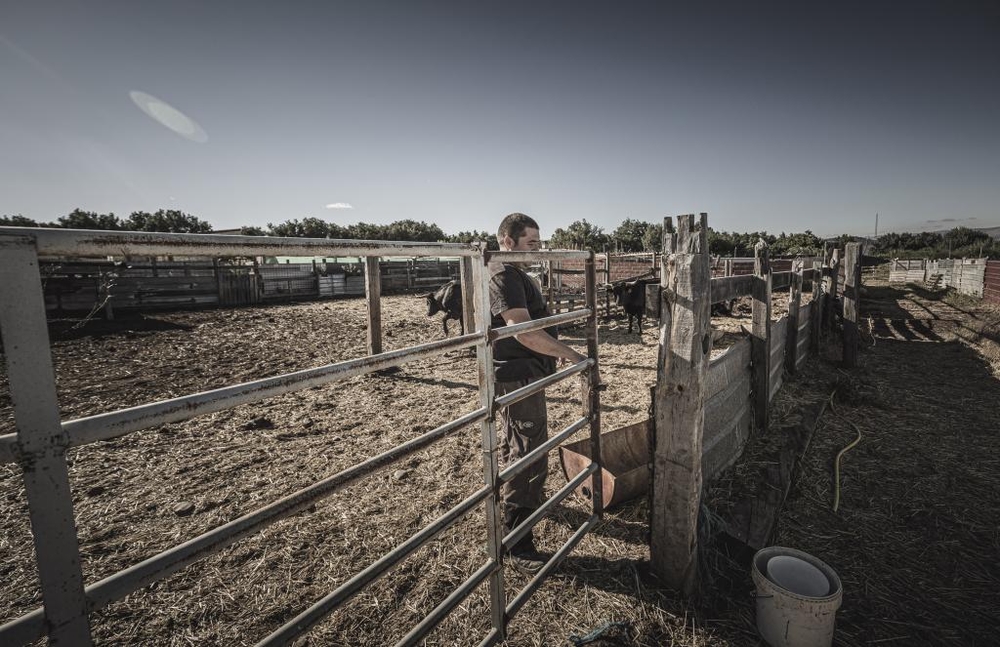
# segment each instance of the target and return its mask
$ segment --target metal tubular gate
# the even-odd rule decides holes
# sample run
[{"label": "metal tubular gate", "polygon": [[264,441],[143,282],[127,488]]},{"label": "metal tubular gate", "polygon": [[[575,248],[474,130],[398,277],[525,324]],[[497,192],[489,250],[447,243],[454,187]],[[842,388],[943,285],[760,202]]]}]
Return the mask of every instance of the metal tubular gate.
[{"label": "metal tubular gate", "polygon": [[[580,484],[600,469],[600,409],[597,388],[596,274],[592,252],[486,252],[475,245],[93,231],[0,227],[0,321],[17,432],[0,436],[0,464],[18,462],[22,467],[44,606],[0,626],[0,645],[20,645],[47,635],[51,644],[92,645],[89,614],[310,505],[367,475],[386,467],[477,421],[481,425],[484,486],[258,643],[262,645],[287,645],[434,537],[486,502],[487,561],[396,644],[415,645],[482,583],[488,581],[491,606],[491,629],[480,644],[489,646],[507,638],[507,624],[540,584],[596,523],[602,514],[601,477],[592,479],[594,512],[513,600],[507,603],[501,565],[503,553]],[[396,257],[454,255],[473,265],[471,277],[463,274],[465,289],[472,280],[475,296],[475,332],[453,338],[68,421],[60,421],[38,262],[39,256],[175,255],[208,256],[290,255]],[[84,586],[66,458],[67,450],[77,446],[376,371],[466,347],[476,347],[480,398],[479,408],[393,448],[88,586]],[[489,311],[490,262],[582,259],[586,265],[586,308],[493,331]],[[499,398],[495,395],[491,342],[532,330],[586,319],[588,359]],[[539,448],[500,471],[494,415],[497,410],[574,375],[581,375],[583,415]],[[500,487],[588,424],[595,461],[507,536],[501,536]]]}]

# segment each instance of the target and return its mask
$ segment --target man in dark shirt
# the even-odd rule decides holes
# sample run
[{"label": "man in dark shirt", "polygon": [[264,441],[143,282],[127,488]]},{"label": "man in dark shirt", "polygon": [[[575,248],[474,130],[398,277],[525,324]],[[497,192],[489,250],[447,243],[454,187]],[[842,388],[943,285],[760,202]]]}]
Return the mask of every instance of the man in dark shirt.
[{"label": "man in dark shirt", "polygon": [[[494,343],[494,357],[497,396],[503,395],[555,372],[557,359],[577,363],[587,358],[556,338],[556,328],[526,332]],[[550,316],[544,297],[535,281],[516,264],[505,264],[491,268],[490,298],[493,327],[512,325]],[[498,411],[498,429],[501,466],[511,464],[545,442],[547,438],[546,394],[542,391]],[[536,510],[544,500],[544,485],[548,470],[547,457],[537,461],[505,486],[502,493],[504,535],[508,534]],[[522,213],[513,213],[502,219],[497,236],[502,251],[538,251],[541,243],[537,221]],[[518,570],[532,574],[540,570],[547,559],[535,549],[533,533],[529,533],[511,549],[509,561]]]}]

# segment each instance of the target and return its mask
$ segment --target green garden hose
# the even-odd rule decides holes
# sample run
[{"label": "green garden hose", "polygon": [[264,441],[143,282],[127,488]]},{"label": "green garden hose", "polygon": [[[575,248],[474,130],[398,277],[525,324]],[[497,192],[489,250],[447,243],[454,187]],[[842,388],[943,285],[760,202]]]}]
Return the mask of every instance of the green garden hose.
[{"label": "green garden hose", "polygon": [[[835,513],[839,508],[840,494],[840,483],[839,468],[841,457],[849,450],[858,444],[862,438],[862,433],[855,423],[848,420],[847,422],[854,428],[857,433],[857,438],[852,442],[841,450],[836,456],[834,465],[835,479],[835,489],[833,505],[832,509]],[[831,395],[830,404],[833,411],[833,395]]]}]

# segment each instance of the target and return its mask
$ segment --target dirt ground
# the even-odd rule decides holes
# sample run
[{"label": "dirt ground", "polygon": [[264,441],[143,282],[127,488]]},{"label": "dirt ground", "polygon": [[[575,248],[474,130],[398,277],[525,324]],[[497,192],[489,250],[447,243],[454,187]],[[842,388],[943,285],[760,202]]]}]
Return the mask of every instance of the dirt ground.
[{"label": "dirt ground", "polygon": [[[815,359],[776,396],[773,429],[794,418],[801,404],[838,392],[833,411],[823,417],[779,525],[777,542],[812,552],[834,566],[846,585],[836,644],[856,645],[920,635],[922,644],[981,644],[997,598],[998,494],[996,402],[1000,384],[985,360],[998,331],[974,305],[948,306],[935,295],[887,290],[869,296],[888,312],[875,311],[858,371],[840,373],[834,355]],[[70,466],[85,580],[90,583],[399,444],[478,407],[474,359],[460,351],[392,373],[364,376],[74,449]],[[404,462],[377,473],[92,616],[99,643],[121,645],[252,645],[474,491],[482,481],[479,427],[469,427]],[[247,309],[159,313],[71,330],[65,322],[52,323],[52,350],[63,420],[362,356],[366,338],[365,302],[355,299]],[[512,621],[510,645],[560,645],[605,626],[605,644],[757,645],[748,570],[732,552],[712,544],[705,549],[706,592],[687,603],[648,576],[647,502],[641,499],[611,511]],[[321,623],[297,645],[377,645],[393,643],[485,562],[482,512],[471,514]],[[601,372],[610,389],[602,396],[602,427],[611,430],[646,418],[655,368],[657,329],[626,335],[623,320],[609,320],[599,328]],[[40,604],[20,469],[0,465],[0,623]],[[423,301],[406,295],[383,298],[384,347],[389,351],[442,337],[439,322],[424,316]],[[482,586],[428,638],[427,645],[475,645],[488,632],[488,594]],[[538,529],[541,549],[556,550],[587,516],[587,505],[571,497]],[[574,381],[549,390],[550,430],[562,429],[580,416],[579,389]],[[830,454],[854,437],[844,418],[862,427],[863,440],[842,462],[840,512],[829,512]],[[735,318],[717,320],[720,350],[751,321],[740,306]],[[0,380],[0,434],[14,430],[5,373]],[[729,488],[751,474],[752,450],[726,480]],[[550,457],[549,492],[565,483],[555,452]],[[528,580],[505,568],[509,597]],[[582,330],[564,331],[568,343],[583,351]]]}]

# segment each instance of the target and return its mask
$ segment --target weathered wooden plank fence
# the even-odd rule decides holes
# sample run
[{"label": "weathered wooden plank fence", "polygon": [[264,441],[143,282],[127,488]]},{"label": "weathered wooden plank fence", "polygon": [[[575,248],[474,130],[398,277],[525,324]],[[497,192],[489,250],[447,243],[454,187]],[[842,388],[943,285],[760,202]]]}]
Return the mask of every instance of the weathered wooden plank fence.
[{"label": "weathered wooden plank fence", "polygon": [[998,261],[990,261],[984,258],[964,259],[894,259],[890,262],[889,283],[924,283],[932,287],[951,288],[962,294],[979,297],[986,297],[987,277],[991,263],[996,269]]},{"label": "weathered wooden plank fence", "polygon": [[[711,277],[710,261],[706,253],[707,215],[678,217],[676,234],[669,218],[665,224],[658,377],[654,395],[651,509],[651,562],[654,571],[673,587],[690,594],[697,588],[697,529],[703,486],[738,459],[752,433],[768,433],[769,409],[787,374],[795,373],[817,347],[824,312],[822,296],[838,294],[846,283],[845,294],[856,299],[860,274],[848,270],[845,282],[840,276],[839,250],[835,250],[826,266],[807,258],[776,271],[763,240],[755,248],[754,273]],[[712,361],[708,361],[711,345],[707,315],[709,303],[750,294],[753,299],[752,333]],[[772,292],[789,289],[789,314],[771,322]],[[859,244],[851,243],[847,252],[851,267],[858,268]],[[800,303],[802,289],[810,289],[813,299],[807,304]],[[856,324],[856,308],[844,314]],[[852,352],[845,347],[845,364]]]}]

